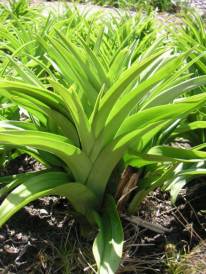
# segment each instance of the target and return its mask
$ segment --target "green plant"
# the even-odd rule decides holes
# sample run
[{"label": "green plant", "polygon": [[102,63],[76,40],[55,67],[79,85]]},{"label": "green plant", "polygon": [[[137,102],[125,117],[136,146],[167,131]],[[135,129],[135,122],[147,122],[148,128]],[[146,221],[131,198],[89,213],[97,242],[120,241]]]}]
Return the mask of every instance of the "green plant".
[{"label": "green plant", "polygon": [[167,10],[171,10],[173,5],[173,2],[170,0],[153,0],[152,3],[152,5],[159,8],[161,12],[162,11]]},{"label": "green plant", "polygon": [[[196,61],[190,69],[191,72],[196,74],[197,75],[204,75],[206,71],[205,68],[205,54],[206,40],[205,31],[206,27],[205,23],[205,19],[200,16],[199,13],[193,10],[186,10],[182,15],[182,19],[183,23],[179,28],[178,32],[173,32],[174,36],[174,41],[178,51],[184,51],[191,50],[189,57],[188,55],[188,60],[190,60],[195,59]],[[202,57],[197,59],[196,59],[198,55]]]},{"label": "green plant", "polygon": [[[125,162],[140,167],[153,165],[154,169],[148,170],[148,174],[154,171],[154,180],[145,178],[129,206],[130,212],[134,212],[142,198],[157,185],[157,180],[161,178],[161,186],[168,177],[170,166],[166,168],[161,163],[171,162],[173,171],[176,164],[184,162],[195,162],[205,158],[206,152],[197,150],[182,150],[163,146],[157,136],[161,134],[162,141],[167,134],[167,130],[178,120],[182,121],[192,112],[202,107],[206,100],[206,93],[186,97],[187,92],[198,89],[206,83],[206,76],[191,78],[187,70],[194,62],[186,63],[188,52],[183,54],[172,54],[171,50],[162,48],[161,39],[157,39],[150,47],[143,45],[153,36],[153,32],[147,34],[147,24],[141,23],[143,32],[132,31],[133,20],[128,25],[125,21],[120,30],[110,40],[109,36],[112,31],[92,32],[91,39],[85,42],[81,37],[69,39],[72,27],[66,34],[63,24],[59,23],[46,35],[37,37],[38,45],[42,52],[38,65],[42,69],[40,76],[35,68],[13,56],[8,56],[11,68],[17,72],[9,76],[6,71],[0,81],[0,95],[27,111],[28,117],[25,121],[5,120],[0,122],[0,144],[6,148],[19,148],[22,153],[28,153],[44,164],[46,169],[42,171],[1,178],[0,196],[4,198],[0,208],[0,227],[14,214],[31,201],[47,195],[56,195],[65,196],[79,215],[80,219],[85,218],[82,230],[86,230],[85,224],[99,227],[99,232],[94,242],[93,251],[99,273],[116,273],[121,259],[123,243],[123,232],[114,199],[116,185],[110,190],[110,175],[124,157]],[[119,37],[118,43],[113,46],[111,52],[107,54],[105,48],[114,42],[114,37]],[[82,35],[86,35],[84,27],[80,27]],[[137,37],[136,43],[129,45]]]},{"label": "green plant", "polygon": [[[2,9],[2,13],[4,13],[4,16],[6,16],[6,19],[12,19],[24,17],[26,20],[26,18],[30,19],[26,16],[33,16],[37,15],[37,9],[35,8],[31,8],[28,0],[9,0],[8,3],[8,5],[2,4],[0,4],[0,8]],[[4,18],[5,21],[5,17]]]},{"label": "green plant", "polygon": [[[167,74],[164,66],[168,67],[174,60],[169,59],[162,68],[153,75],[136,86],[135,82],[145,70],[159,59],[165,58],[161,51],[154,54],[133,65],[113,84],[105,89],[98,85],[98,77],[107,79],[103,69],[93,54],[91,53],[96,71],[87,69],[81,69],[73,57],[74,55],[83,68],[87,62],[77,48],[59,34],[59,39],[49,39],[56,56],[58,60],[58,65],[63,69],[66,65],[60,57],[67,57],[66,60],[72,60],[73,66],[66,66],[74,69],[73,74],[76,70],[81,77],[75,80],[81,87],[80,91],[74,85],[67,89],[57,81],[50,80],[54,92],[49,91],[45,88],[19,82],[1,81],[0,86],[0,93],[28,110],[34,118],[35,124],[22,123],[18,125],[13,121],[14,129],[9,130],[6,124],[1,126],[0,143],[4,145],[24,147],[28,152],[33,148],[36,155],[54,169],[39,173],[18,176],[7,184],[1,191],[2,196],[10,192],[0,207],[1,224],[5,223],[14,213],[29,202],[42,196],[54,194],[66,196],[77,211],[86,217],[89,222],[98,224],[100,231],[94,243],[94,253],[98,268],[100,273],[107,272],[112,273],[117,269],[122,252],[123,236],[119,218],[115,208],[114,198],[105,193],[107,184],[112,171],[132,144],[142,143],[144,136],[152,138],[156,132],[162,129],[167,124],[185,115],[192,110],[202,105],[205,101],[206,95],[202,94],[183,99],[180,103],[167,104],[164,99],[166,90],[154,97],[148,104],[147,109],[131,113],[132,109],[148,94],[148,88],[162,81],[164,76],[163,71]],[[182,93],[182,86],[184,85],[184,92],[191,87],[190,83],[194,83],[194,87],[205,83],[205,77],[201,77],[170,88],[178,91],[175,95],[171,93],[170,103],[173,98]],[[56,161],[47,154],[48,161],[44,159],[42,151],[53,154],[60,160]],[[51,133],[39,130],[42,126],[47,127]],[[60,167],[65,171],[57,171]],[[205,156],[203,152],[198,157]],[[102,211],[103,216],[98,215]]]},{"label": "green plant", "polygon": [[[153,9],[157,8],[161,11],[171,11],[174,4],[172,0],[151,0],[147,1],[143,0],[128,0],[130,1],[122,0],[109,0],[105,1],[99,0],[92,1],[100,5],[106,5],[113,6],[117,8],[130,8],[143,9],[150,11]],[[80,1],[83,2],[88,2],[86,1]]]},{"label": "green plant", "polygon": [[[193,62],[189,69],[189,72],[194,75],[205,75],[206,71],[205,62],[205,45],[206,47],[205,40],[206,42],[205,31],[206,27],[204,18],[200,16],[197,12],[193,10],[187,9],[182,15],[183,24],[180,25],[178,32],[172,30],[173,38],[173,42],[174,42],[178,52],[183,52],[188,51],[187,62]],[[182,137],[188,140],[192,146],[196,146],[200,145],[205,142],[205,105],[201,109],[196,112],[191,113],[187,118],[180,123],[177,129],[173,134],[173,138],[175,135],[177,138]],[[205,92],[205,88],[201,87],[196,93],[200,93]],[[193,92],[189,95],[194,94]]]}]

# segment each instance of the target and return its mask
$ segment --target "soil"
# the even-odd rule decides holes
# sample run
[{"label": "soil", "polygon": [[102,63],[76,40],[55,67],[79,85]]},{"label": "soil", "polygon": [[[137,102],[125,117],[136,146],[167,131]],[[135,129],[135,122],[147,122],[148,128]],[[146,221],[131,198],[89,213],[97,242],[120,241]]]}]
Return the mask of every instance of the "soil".
[{"label": "soil", "polygon": [[[93,234],[88,239],[80,237],[79,225],[75,220],[75,216],[65,198],[47,197],[38,200],[27,206],[13,217],[0,231],[0,273],[16,274],[57,273],[61,274],[68,273],[78,274],[85,273],[91,273],[91,267],[88,263],[93,264],[93,260],[91,250]],[[147,197],[137,215],[143,219],[153,224],[159,224],[171,232],[160,234],[140,226],[135,225],[122,217],[122,221],[124,226],[125,236],[124,257],[120,269],[118,273],[140,273],[144,274],[157,273],[173,273],[168,268],[170,259],[178,260],[180,254],[184,254],[189,252],[200,242],[206,239],[206,223],[205,200],[206,196],[205,185],[205,178],[196,182],[190,184],[178,201],[176,206],[171,205],[168,193],[163,193],[158,189],[152,195]],[[40,169],[41,166],[28,156],[24,155],[10,163],[6,173],[15,171],[22,172],[35,169]]]}]

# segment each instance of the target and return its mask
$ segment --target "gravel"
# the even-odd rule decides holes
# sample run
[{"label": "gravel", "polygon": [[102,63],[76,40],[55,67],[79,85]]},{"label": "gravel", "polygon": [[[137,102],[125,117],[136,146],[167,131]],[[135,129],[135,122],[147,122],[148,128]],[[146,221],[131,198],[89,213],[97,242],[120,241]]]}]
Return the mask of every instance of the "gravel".
[{"label": "gravel", "polygon": [[206,12],[206,0],[191,0],[193,1],[189,1],[191,2],[191,6],[193,6],[198,8],[202,10],[205,10]]}]

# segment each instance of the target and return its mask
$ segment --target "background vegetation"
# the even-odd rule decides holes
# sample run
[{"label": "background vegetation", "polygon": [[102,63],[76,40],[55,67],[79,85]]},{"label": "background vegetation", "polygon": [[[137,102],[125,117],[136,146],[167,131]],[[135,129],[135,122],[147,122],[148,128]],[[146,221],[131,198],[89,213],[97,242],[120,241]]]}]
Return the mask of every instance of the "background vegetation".
[{"label": "background vegetation", "polygon": [[[115,1],[111,0],[103,1],[99,0],[95,0],[94,3],[101,5],[111,6],[125,8],[131,8],[136,9],[134,8],[140,9],[142,8],[148,10],[157,9],[160,11],[173,11],[177,10],[180,4],[178,1],[166,0],[151,0],[147,1],[143,0],[128,0],[130,1],[122,0],[117,0]],[[83,3],[87,3],[89,1],[80,1]]]}]

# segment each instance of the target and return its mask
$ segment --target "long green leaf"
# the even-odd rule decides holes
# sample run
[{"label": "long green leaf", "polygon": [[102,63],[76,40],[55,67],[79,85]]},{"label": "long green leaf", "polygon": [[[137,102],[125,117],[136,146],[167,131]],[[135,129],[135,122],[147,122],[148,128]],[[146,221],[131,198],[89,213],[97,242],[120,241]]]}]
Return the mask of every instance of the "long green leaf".
[{"label": "long green leaf", "polygon": [[25,131],[27,130],[22,131],[10,130],[0,132],[0,144],[9,145],[14,147],[19,146],[29,146],[45,151],[49,152],[57,156],[66,163],[71,170],[77,181],[84,182],[88,175],[89,170],[91,169],[91,165],[90,161],[86,155],[78,148],[70,144],[68,138],[58,135],[44,132],[36,131]]},{"label": "long green leaf", "polygon": [[176,98],[181,95],[185,94],[185,93],[201,86],[206,85],[206,76],[201,76],[191,79],[188,80],[173,87],[169,88],[150,100],[143,108],[149,108],[157,105],[161,105],[166,104],[171,102]]},{"label": "long green leaf", "polygon": [[62,172],[49,172],[44,174],[43,174],[31,177],[27,179],[14,189],[4,200],[0,207],[0,227],[13,215],[22,208],[29,203],[41,197],[52,195],[57,195],[66,196],[77,211],[86,216],[90,212],[93,207],[97,206],[97,200],[92,192],[81,183],[69,183],[69,179],[67,174]]},{"label": "long green leaf", "polygon": [[58,83],[54,81],[51,81],[52,85],[57,93],[61,96],[67,109],[68,109],[72,117],[78,132],[83,151],[85,151],[88,155],[92,147],[94,141],[88,119],[85,113],[81,102],[73,86],[68,89],[65,88]]},{"label": "long green leaf", "polygon": [[114,274],[117,270],[121,261],[122,254],[123,248],[123,239],[124,239],[122,226],[116,207],[114,200],[112,196],[107,195],[104,206],[103,211],[103,218],[96,214],[96,222],[99,228],[99,232],[94,242],[93,247],[93,253],[97,264],[98,274]]},{"label": "long green leaf", "polygon": [[130,68],[125,72],[123,74],[119,80],[110,88],[102,98],[102,99],[100,103],[98,114],[93,117],[93,121],[91,121],[95,136],[98,136],[103,128],[104,128],[104,124],[107,117],[111,110],[111,109],[116,102],[131,82],[138,78],[139,74],[154,60],[164,52],[162,51],[159,52],[154,54],[144,60],[144,61],[136,63]]},{"label": "long green leaf", "polygon": [[158,156],[160,161],[173,161],[192,162],[198,162],[198,161],[203,159],[204,161],[206,158],[206,152],[204,151],[200,151],[192,149],[182,149],[173,147],[163,146],[158,146],[151,148],[148,152],[147,156],[152,158],[154,155],[154,157],[157,156],[157,162],[158,160]]}]

